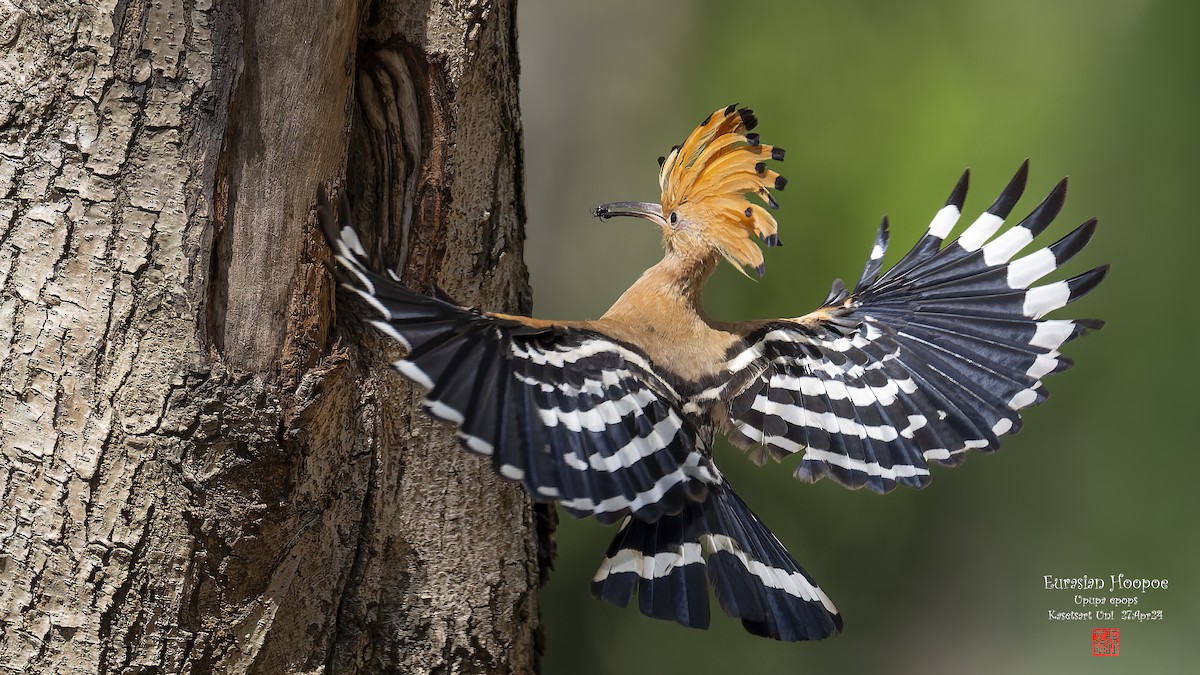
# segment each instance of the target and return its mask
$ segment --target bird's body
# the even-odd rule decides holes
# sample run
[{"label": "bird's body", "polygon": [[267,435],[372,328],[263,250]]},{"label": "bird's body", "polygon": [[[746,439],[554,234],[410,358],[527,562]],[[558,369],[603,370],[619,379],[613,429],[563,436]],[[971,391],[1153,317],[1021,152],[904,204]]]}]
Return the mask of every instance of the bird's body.
[{"label": "bird's body", "polygon": [[552,321],[473,310],[420,294],[367,270],[364,250],[344,213],[340,232],[329,208],[322,208],[323,225],[354,290],[382,316],[374,325],[409,349],[395,369],[427,389],[428,413],[453,425],[466,450],[489,456],[502,477],[522,482],[533,499],[558,502],[573,515],[623,523],[592,583],[595,595],[623,607],[636,595],[643,614],[706,628],[710,583],[722,608],[754,633],[784,640],[821,639],[842,629],[835,606],[736,494],[715,465],[711,446],[721,433],[760,462],[802,454],[796,477],[813,482],[827,475],[847,487],[887,492],[899,484],[922,487],[929,482],[929,464],[958,465],[969,450],[991,451],[1020,427],[1019,409],[1045,399],[1041,378],[1071,365],[1057,349],[1100,322],[1041,319],[1092,289],[1103,278],[1105,267],[1043,286],[1029,287],[1082,249],[1094,232],[1095,221],[1087,222],[1048,248],[1012,260],[1059,212],[1065,192],[1064,181],[1025,219],[993,239],[1025,187],[1025,165],[997,200],[958,239],[942,247],[961,211],[966,191],[965,174],[916,247],[883,275],[879,273],[889,237],[885,218],[858,286],[850,293],[837,281],[823,306],[803,316],[728,324],[708,319],[701,305],[701,289],[721,259],[764,273],[763,256],[754,238],[769,246],[780,244],[774,217],[746,193],[776,207],[771,191],[787,184],[765,161],[783,159],[783,150],[760,143],[751,111],[730,107],[714,112],[660,164],[661,203],[616,202],[597,209],[596,216],[631,215],[653,221],[664,233],[665,258],[645,272],[598,320]]},{"label": "bird's body", "polygon": [[731,331],[734,326],[714,324],[706,315],[701,305],[700,292],[705,282],[718,263],[719,257],[714,253],[706,259],[690,260],[669,256],[648,270],[597,320],[554,322],[595,331],[636,346],[665,373],[669,373],[679,382],[698,382],[714,376],[720,369],[724,355],[739,337]]}]

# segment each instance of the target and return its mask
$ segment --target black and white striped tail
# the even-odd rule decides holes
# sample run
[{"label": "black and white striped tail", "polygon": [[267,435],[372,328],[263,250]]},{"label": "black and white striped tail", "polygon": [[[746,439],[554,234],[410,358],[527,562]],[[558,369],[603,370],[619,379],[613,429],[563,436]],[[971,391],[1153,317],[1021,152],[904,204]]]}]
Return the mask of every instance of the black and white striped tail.
[{"label": "black and white striped tail", "polygon": [[681,512],[650,523],[631,518],[622,525],[591,585],[594,597],[624,608],[637,593],[639,609],[647,616],[674,621],[688,627],[707,628],[710,620],[708,587],[710,583],[724,612],[741,620],[750,633],[784,641],[817,640],[839,633],[843,621],[831,601],[747,506],[726,486],[710,489],[707,501],[687,504]]},{"label": "black and white striped tail", "polygon": [[729,403],[734,442],[749,449],[767,447],[775,456],[796,452],[804,454],[795,476],[812,482],[826,475],[849,487],[888,491],[898,484],[922,487],[930,480],[928,462],[956,466],[970,449],[990,451],[999,447],[1001,437],[1021,429],[1020,410],[1047,399],[1043,378],[1072,365],[1058,350],[1067,342],[1102,325],[1101,321],[1042,318],[1093,290],[1106,274],[1106,265],[1068,279],[1032,285],[1079,253],[1093,236],[1097,221],[1087,221],[1050,246],[1016,257],[1049,225],[1062,208],[1066,192],[1065,178],[1025,219],[996,236],[1025,188],[1027,162],[986,212],[949,244],[943,245],[960,216],[969,178],[965,173],[921,239],[891,270],[879,275],[888,241],[887,220],[883,222],[861,279],[852,294],[837,284],[823,308],[804,318],[768,322],[755,330],[730,354],[728,369],[754,374]]}]

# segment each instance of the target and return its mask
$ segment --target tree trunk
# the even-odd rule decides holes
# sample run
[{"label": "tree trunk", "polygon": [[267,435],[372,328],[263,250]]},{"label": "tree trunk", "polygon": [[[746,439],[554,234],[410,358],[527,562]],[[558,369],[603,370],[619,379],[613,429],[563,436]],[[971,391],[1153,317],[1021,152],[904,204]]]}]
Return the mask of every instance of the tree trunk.
[{"label": "tree trunk", "polygon": [[403,265],[404,280],[421,289],[433,281],[463,302],[511,311],[530,309],[522,257],[523,213],[514,8],[510,0],[253,1],[141,0],[52,1],[16,6],[0,0],[0,545],[0,673],[532,672],[540,654],[537,587],[548,562],[552,511],[535,511],[519,488],[496,479],[487,461],[460,451],[452,435],[419,412],[419,394],[387,369],[395,348],[345,315],[335,330],[331,259],[311,211],[319,183],[342,184],[358,207],[359,229],[379,264]]}]

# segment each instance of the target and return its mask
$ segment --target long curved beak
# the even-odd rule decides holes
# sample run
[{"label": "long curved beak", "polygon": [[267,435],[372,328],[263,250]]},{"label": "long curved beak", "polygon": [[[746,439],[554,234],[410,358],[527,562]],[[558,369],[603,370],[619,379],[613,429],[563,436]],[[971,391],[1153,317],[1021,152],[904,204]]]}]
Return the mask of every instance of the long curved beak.
[{"label": "long curved beak", "polygon": [[666,226],[667,222],[663,215],[661,205],[656,203],[642,202],[614,202],[599,206],[593,209],[593,216],[606,220],[613,217],[624,216],[631,216],[649,220],[661,226]]}]

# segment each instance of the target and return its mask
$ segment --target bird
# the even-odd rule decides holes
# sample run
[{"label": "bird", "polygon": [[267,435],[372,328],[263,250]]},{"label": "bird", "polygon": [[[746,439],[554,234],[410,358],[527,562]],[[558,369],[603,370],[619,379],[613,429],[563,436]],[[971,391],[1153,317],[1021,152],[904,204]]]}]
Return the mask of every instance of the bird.
[{"label": "bird", "polygon": [[451,427],[465,450],[488,458],[501,477],[521,484],[533,501],[558,503],[568,514],[620,525],[590,586],[595,598],[624,608],[636,597],[640,613],[698,629],[710,627],[710,586],[720,608],[752,634],[783,641],[819,640],[842,632],[843,618],[827,594],[733,489],[714,461],[714,442],[722,435],[758,464],[800,456],[794,477],[811,483],[827,477],[848,488],[887,493],[900,485],[921,489],[931,481],[930,465],[957,466],[972,451],[991,452],[1022,426],[1020,410],[1046,400],[1043,378],[1073,365],[1059,348],[1104,322],[1043,317],[1095,289],[1109,269],[1106,264],[1065,280],[1034,285],[1081,251],[1092,238],[1098,221],[1090,219],[1051,245],[1018,257],[1061,211],[1068,186],[1065,178],[1023,219],[1000,232],[1028,182],[1028,159],[991,205],[955,238],[949,237],[963,211],[970,172],[965,171],[914,247],[884,272],[890,226],[883,218],[859,281],[852,291],[837,279],[821,306],[800,316],[729,323],[711,319],[701,305],[701,289],[723,259],[747,276],[765,274],[764,249],[780,246],[776,196],[788,183],[773,167],[786,152],[761,140],[753,110],[732,105],[715,110],[659,162],[659,202],[611,202],[593,210],[600,219],[628,216],[648,220],[661,230],[664,253],[599,319],[556,321],[463,307],[435,288],[430,296],[404,286],[394,272],[375,273],[342,198],[338,216],[323,188],[318,197],[319,220],[347,287],[377,331],[403,345],[405,355],[390,365],[424,390],[424,411]]}]

